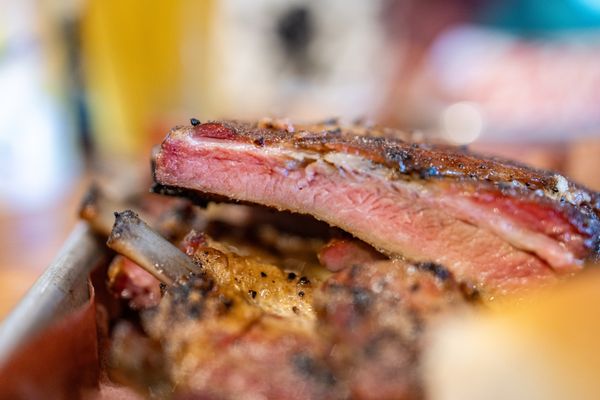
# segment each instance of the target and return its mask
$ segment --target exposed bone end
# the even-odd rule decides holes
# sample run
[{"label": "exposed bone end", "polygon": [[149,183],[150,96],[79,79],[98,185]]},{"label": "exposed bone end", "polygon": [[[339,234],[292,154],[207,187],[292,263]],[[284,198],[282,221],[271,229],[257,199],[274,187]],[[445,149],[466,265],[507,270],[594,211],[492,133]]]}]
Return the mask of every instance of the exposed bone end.
[{"label": "exposed bone end", "polygon": [[111,232],[107,241],[107,245],[113,249],[113,246],[119,247],[122,241],[127,241],[134,238],[130,236],[135,235],[135,231],[139,229],[138,226],[145,223],[139,218],[138,214],[131,210],[126,210],[121,212],[114,212],[115,221]]},{"label": "exposed bone end", "polygon": [[153,230],[134,212],[128,209],[122,212],[115,212],[115,222],[107,242],[107,246],[135,262],[165,284],[172,285],[186,278],[192,273],[198,272],[199,268],[191,259],[172,244]]}]

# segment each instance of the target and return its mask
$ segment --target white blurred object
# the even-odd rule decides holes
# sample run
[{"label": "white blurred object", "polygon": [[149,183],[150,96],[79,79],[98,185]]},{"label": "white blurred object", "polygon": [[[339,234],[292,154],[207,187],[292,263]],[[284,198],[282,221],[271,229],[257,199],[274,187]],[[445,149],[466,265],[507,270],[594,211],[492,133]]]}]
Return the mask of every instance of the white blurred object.
[{"label": "white blurred object", "polygon": [[587,269],[574,278],[560,284],[520,298],[503,299],[503,303],[493,304],[491,308],[474,310],[473,314],[448,316],[433,332],[425,349],[423,365],[426,398],[433,400],[559,400],[567,399],[590,400],[600,399],[600,381],[597,376],[600,369],[600,309],[597,305],[600,300],[600,272],[595,265],[590,265]]},{"label": "white blurred object", "polygon": [[266,114],[283,115],[296,119],[312,119],[335,116],[352,118],[372,114],[379,109],[397,55],[391,54],[387,46],[382,21],[383,0],[367,1],[327,0],[323,1],[295,1],[262,0],[249,2],[244,0],[224,0],[216,3],[215,19],[212,23],[214,39],[210,53],[210,59],[196,62],[210,62],[214,71],[211,92],[210,115],[256,118]]},{"label": "white blurred object", "polygon": [[600,13],[600,0],[573,0],[576,2],[585,7],[589,10],[599,13]]},{"label": "white blurred object", "polygon": [[46,205],[57,199],[78,173],[81,162],[76,152],[74,132],[67,113],[61,105],[56,93],[51,93],[52,89],[57,90],[55,82],[49,82],[52,77],[49,64],[58,56],[44,53],[43,23],[40,19],[40,12],[36,1],[3,2],[0,22],[6,30],[2,38],[0,60],[0,203],[14,210],[29,210]]},{"label": "white blurred object", "polygon": [[454,143],[463,145],[471,143],[477,139],[483,131],[484,125],[483,115],[477,104],[469,102],[458,102],[449,106],[443,111],[441,119],[442,131],[447,140]]}]

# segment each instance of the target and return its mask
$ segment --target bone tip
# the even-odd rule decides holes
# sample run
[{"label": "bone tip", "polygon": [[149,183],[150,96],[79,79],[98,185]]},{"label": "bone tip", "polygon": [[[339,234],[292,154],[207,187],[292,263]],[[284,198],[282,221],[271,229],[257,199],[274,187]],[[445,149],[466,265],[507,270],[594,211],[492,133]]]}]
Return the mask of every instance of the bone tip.
[{"label": "bone tip", "polygon": [[121,212],[114,212],[115,217],[115,221],[110,235],[107,242],[109,246],[122,238],[127,236],[131,234],[131,228],[133,224],[138,225],[141,221],[137,213],[131,210],[126,210]]}]

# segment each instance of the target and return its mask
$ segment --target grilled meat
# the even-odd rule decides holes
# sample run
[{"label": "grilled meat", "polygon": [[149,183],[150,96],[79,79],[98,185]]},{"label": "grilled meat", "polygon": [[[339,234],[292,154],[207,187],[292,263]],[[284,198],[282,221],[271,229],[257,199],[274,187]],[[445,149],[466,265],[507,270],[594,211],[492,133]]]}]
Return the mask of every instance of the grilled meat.
[{"label": "grilled meat", "polygon": [[344,391],[338,387],[334,376],[323,358],[322,343],[316,331],[297,318],[286,318],[266,312],[248,296],[244,289],[219,285],[207,271],[191,277],[189,281],[170,289],[161,303],[156,315],[146,318],[146,330],[152,338],[162,343],[174,387],[183,397],[231,399],[236,398],[287,398],[291,399],[344,398]]},{"label": "grilled meat", "polygon": [[339,380],[346,382],[354,398],[367,399],[413,399],[422,397],[422,378],[420,368],[420,356],[425,346],[427,329],[435,318],[444,313],[451,312],[472,302],[473,297],[462,290],[448,271],[441,266],[429,263],[412,265],[399,261],[379,261],[352,265],[333,275],[316,295],[315,306],[319,316],[319,330],[331,348],[329,360]]},{"label": "grilled meat", "polygon": [[491,297],[533,285],[554,282],[557,276],[569,275],[581,269],[584,261],[599,257],[600,196],[555,174],[492,158],[484,158],[457,147],[419,142],[409,135],[383,128],[341,127],[334,125],[293,125],[274,122],[245,123],[225,121],[207,123],[173,129],[163,143],[154,161],[155,182],[174,191],[178,188],[234,200],[257,203],[285,210],[308,214],[350,233],[390,256],[401,256],[419,262],[429,261],[446,266],[458,280],[478,288]]},{"label": "grilled meat", "polygon": [[125,257],[117,255],[112,261],[108,269],[108,286],[111,292],[117,297],[128,302],[129,307],[135,310],[139,310],[154,307],[159,304],[161,297],[160,285],[158,280],[148,272],[143,269],[137,264]]},{"label": "grilled meat", "polygon": [[240,256],[225,249],[216,250],[223,245],[193,231],[183,242],[201,270],[168,289],[155,313],[146,311],[143,319],[146,332],[153,341],[162,344],[166,366],[176,393],[192,397],[227,398],[251,397],[278,398],[377,398],[412,399],[422,397],[422,378],[420,370],[420,356],[426,341],[426,331],[436,317],[467,305],[474,298],[455,282],[451,273],[441,266],[433,264],[408,264],[399,260],[350,262],[321,283],[318,278],[285,274],[276,266],[263,263],[254,256]]},{"label": "grilled meat", "polygon": [[[111,232],[116,211],[125,209],[130,207],[135,209],[156,228],[159,233],[170,240],[177,242],[193,227],[198,229],[205,226],[205,216],[187,200],[183,199],[176,200],[154,195],[146,194],[142,196],[134,196],[125,201],[119,201],[112,198],[99,185],[93,184],[88,190],[83,199],[79,212],[82,219],[86,220],[97,234],[108,237]],[[160,300],[161,296],[159,282],[154,276],[126,257],[116,256],[112,261],[108,270],[108,287],[115,296],[121,299],[126,300],[131,308],[139,310],[156,306]]]},{"label": "grilled meat", "polygon": [[[480,157],[460,148],[422,142],[413,136],[383,128],[341,127],[333,124],[303,125],[265,121],[253,124],[226,121],[176,128],[169,135],[154,158],[155,179],[162,192],[251,203],[315,217],[273,212],[259,206],[211,206],[199,213],[185,204],[171,212],[152,212],[156,233],[131,212],[119,213],[109,241],[112,248],[142,265],[154,278],[128,259],[118,256],[109,270],[112,288],[140,312],[145,339],[134,326],[115,330],[116,358],[126,371],[135,370],[137,365],[158,363],[159,389],[187,398],[309,398],[410,399],[423,398],[422,353],[427,346],[429,329],[440,317],[479,303],[480,293],[488,297],[550,282],[578,271],[585,261],[599,257],[600,197],[558,175],[535,170],[504,161]],[[86,217],[105,230],[107,213],[88,201]],[[131,339],[140,342],[131,363],[122,355]],[[141,386],[149,376],[132,374]],[[165,284],[160,289],[155,276]]]},{"label": "grilled meat", "polygon": [[[315,319],[312,303],[313,290],[320,285],[326,275],[325,271],[319,272],[315,266],[305,266],[302,273],[284,269],[281,260],[274,256],[266,257],[260,251],[248,246],[244,248],[234,247],[226,243],[215,241],[205,235],[191,232],[184,241],[185,250],[203,269],[218,286],[233,288],[241,293],[247,302],[255,305],[265,312],[282,317],[292,317],[296,320],[309,322]],[[196,240],[199,235],[204,240]]]},{"label": "grilled meat", "polygon": [[[219,398],[261,397],[268,398],[389,398],[413,399],[422,397],[421,355],[427,339],[426,332],[438,315],[452,312],[472,302],[477,293],[466,291],[443,266],[432,263],[409,263],[399,260],[390,260],[357,239],[336,238],[319,248],[306,246],[303,269],[290,270],[284,266],[286,259],[238,238],[217,241],[204,233],[191,230],[180,242],[177,248],[150,228],[131,211],[118,213],[109,241],[116,250],[136,260],[145,269],[160,268],[159,277],[169,277],[160,291],[156,279],[123,256],[117,256],[109,270],[113,290],[121,288],[121,298],[131,298],[130,305],[141,310],[141,321],[148,338],[142,340],[136,329],[115,329],[112,357],[118,376],[141,388],[158,376],[157,390],[176,393],[181,396]],[[284,241],[299,255],[302,239],[287,237]],[[133,355],[122,354],[130,342],[137,342]],[[136,373],[136,366],[148,363],[152,371]],[[317,265],[317,251],[323,266]],[[165,293],[156,308],[156,299]]]}]

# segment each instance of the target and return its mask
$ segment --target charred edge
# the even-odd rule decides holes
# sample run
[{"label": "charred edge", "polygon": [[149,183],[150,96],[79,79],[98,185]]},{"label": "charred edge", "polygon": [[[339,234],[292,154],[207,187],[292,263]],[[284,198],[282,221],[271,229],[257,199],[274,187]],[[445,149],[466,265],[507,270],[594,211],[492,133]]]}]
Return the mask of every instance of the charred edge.
[{"label": "charred edge", "polygon": [[161,282],[159,283],[159,287],[161,295],[162,297],[166,292],[168,287],[165,283]]},{"label": "charred edge", "polygon": [[[173,286],[172,293],[172,301],[175,307],[184,315],[191,319],[197,319],[201,317],[205,308],[206,301],[209,299],[209,295],[215,287],[215,282],[204,273],[200,273],[191,275],[186,283],[179,285]],[[225,313],[232,305],[232,301],[230,304],[228,298],[220,296],[217,300],[222,306]],[[228,306],[224,303],[229,303]]]},{"label": "charred edge", "polygon": [[298,284],[303,285],[309,285],[311,283],[309,279],[305,276],[303,276],[299,279]]},{"label": "charred edge", "polygon": [[230,203],[244,205],[257,206],[258,204],[253,202],[233,199],[226,196],[203,192],[196,190],[167,185],[163,185],[159,183],[155,183],[150,187],[150,192],[156,194],[165,195],[187,199],[194,205],[205,208],[211,203]]},{"label": "charred edge", "polygon": [[110,248],[129,258],[161,281],[169,285],[184,283],[185,279],[199,270],[194,262],[184,253],[153,230],[131,210],[115,213],[116,219],[108,239],[107,244]]},{"label": "charred edge", "polygon": [[[157,183],[155,183],[151,186],[150,191],[152,193],[176,197],[181,197],[185,198],[189,200],[195,205],[199,206],[203,208],[207,207],[210,202],[226,199],[219,196],[207,194],[193,190],[181,188],[180,187],[164,185]],[[231,202],[228,198],[226,201]]]},{"label": "charred edge", "polygon": [[439,170],[434,166],[430,166],[428,167],[420,170],[419,173],[419,177],[423,179],[428,179],[434,177],[441,175],[440,174]]},{"label": "charred edge", "polygon": [[[430,161],[424,163],[422,159],[420,163],[411,150],[423,146],[419,144],[412,144],[410,150],[393,147],[384,147],[384,156],[389,166],[393,168],[401,174],[410,176],[416,179],[428,180],[433,177],[441,177],[445,174],[441,172],[439,167],[435,165]],[[372,138],[376,140],[380,138]]]},{"label": "charred edge", "polygon": [[126,210],[122,212],[115,212],[115,222],[112,229],[111,233],[107,241],[107,243],[109,246],[114,243],[121,240],[125,237],[132,235],[133,233],[131,229],[132,225],[137,225],[142,222],[139,217],[134,211],[130,210]]},{"label": "charred edge", "polygon": [[396,164],[399,172],[403,174],[407,174],[414,171],[414,167],[412,164],[413,156],[407,151],[402,150],[398,149],[389,149],[389,148],[385,150],[386,159],[387,158]]},{"label": "charred edge", "polygon": [[184,278],[180,280],[178,285],[171,286],[169,290],[172,294],[174,303],[184,302],[194,291],[201,294],[203,297],[207,295],[209,291],[213,289],[215,285],[214,281],[209,277],[205,271],[201,271],[197,273],[191,273]]},{"label": "charred edge", "polygon": [[434,275],[438,279],[443,282],[447,281],[452,278],[452,273],[445,267],[439,264],[432,262],[423,262],[415,264],[415,267],[420,270],[428,272]]}]

